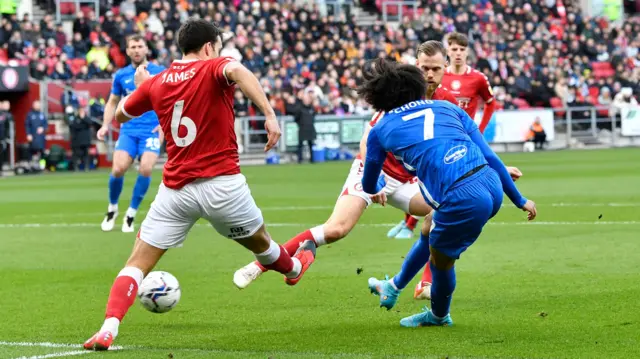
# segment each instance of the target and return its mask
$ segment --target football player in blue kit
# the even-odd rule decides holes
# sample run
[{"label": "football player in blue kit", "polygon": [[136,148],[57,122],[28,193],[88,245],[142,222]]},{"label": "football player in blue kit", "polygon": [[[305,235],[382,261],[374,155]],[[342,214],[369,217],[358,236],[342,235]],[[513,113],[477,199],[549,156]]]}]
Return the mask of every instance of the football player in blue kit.
[{"label": "football player in blue kit", "polygon": [[435,210],[430,231],[427,226],[404,260],[400,273],[388,280],[368,279],[371,292],[380,296],[380,304],[388,309],[394,306],[401,291],[429,260],[433,277],[431,292],[431,309],[401,320],[400,325],[407,327],[432,326],[447,326],[453,324],[449,311],[452,296],[456,283],[454,264],[463,252],[476,241],[486,223],[497,214],[502,204],[503,191],[517,207],[528,213],[528,220],[536,218],[535,203],[521,195],[499,157],[492,151],[472,119],[460,108],[445,101],[423,100],[426,89],[425,79],[417,67],[377,59],[365,72],[365,81],[358,89],[359,94],[378,111],[386,111],[384,115],[371,130],[369,135],[362,183],[364,191],[373,195],[374,202],[383,204],[387,201],[384,192],[376,193],[376,186],[387,151],[393,153],[409,171],[417,175],[423,199]]},{"label": "football player in blue kit", "polygon": [[[133,232],[135,215],[150,185],[152,170],[158,158],[163,137],[159,124],[157,116],[152,110],[141,116],[126,123],[121,126],[113,157],[112,171],[109,180],[109,203],[107,212],[101,225],[102,231],[111,231],[118,215],[118,202],[123,187],[124,175],[129,168],[136,159],[140,160],[139,173],[134,187],[130,204],[123,220],[122,232]],[[114,76],[111,93],[104,112],[103,125],[97,134],[98,140],[103,140],[108,132],[109,126],[114,119],[115,111],[120,100],[133,92],[137,88],[133,77],[139,67],[141,72],[146,70],[152,76],[164,71],[164,67],[147,62],[148,47],[144,38],[139,35],[133,35],[127,39],[126,53],[131,60],[131,64],[117,71]]]}]

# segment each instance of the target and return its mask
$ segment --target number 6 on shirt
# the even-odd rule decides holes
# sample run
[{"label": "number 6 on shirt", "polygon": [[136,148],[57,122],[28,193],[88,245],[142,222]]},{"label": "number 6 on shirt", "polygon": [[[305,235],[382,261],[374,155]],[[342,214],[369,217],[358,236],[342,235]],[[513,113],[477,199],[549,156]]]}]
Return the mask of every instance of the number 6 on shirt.
[{"label": "number 6 on shirt", "polygon": [[420,118],[424,118],[424,140],[434,139],[434,120],[435,116],[433,110],[430,108],[428,108],[423,110],[403,116],[402,119],[404,121],[408,121]]},{"label": "number 6 on shirt", "polygon": [[[194,121],[188,117],[182,117],[183,110],[184,104],[184,100],[179,100],[181,101],[176,102],[174,106],[171,123],[171,133],[175,143],[179,147],[186,147],[193,143],[196,137],[197,130]],[[187,131],[186,135],[182,137],[179,134],[179,130],[181,125],[185,126]]]}]

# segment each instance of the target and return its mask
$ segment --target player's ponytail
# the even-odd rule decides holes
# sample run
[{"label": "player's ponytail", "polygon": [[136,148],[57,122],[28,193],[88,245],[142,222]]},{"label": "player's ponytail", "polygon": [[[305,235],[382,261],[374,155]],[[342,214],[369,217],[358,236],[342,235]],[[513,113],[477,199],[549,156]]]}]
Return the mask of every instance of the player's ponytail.
[{"label": "player's ponytail", "polygon": [[365,64],[363,71],[364,82],[357,89],[358,94],[375,109],[381,111],[389,111],[403,105],[423,98],[426,91],[427,85],[421,70],[412,65],[401,64],[383,59],[376,59]]}]

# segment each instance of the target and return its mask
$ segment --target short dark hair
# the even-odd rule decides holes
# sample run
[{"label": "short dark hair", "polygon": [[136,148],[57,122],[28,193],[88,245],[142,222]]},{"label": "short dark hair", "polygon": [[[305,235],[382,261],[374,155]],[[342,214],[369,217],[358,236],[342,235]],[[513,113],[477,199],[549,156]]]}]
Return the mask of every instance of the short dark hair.
[{"label": "short dark hair", "polygon": [[433,56],[440,52],[446,59],[447,54],[446,50],[442,42],[434,40],[429,40],[419,45],[417,52],[417,56],[423,53],[428,56]]},{"label": "short dark hair", "polygon": [[456,32],[452,32],[454,33],[450,33],[447,39],[447,41],[449,45],[456,44],[462,47],[468,47],[469,43],[469,41],[466,35]]},{"label": "short dark hair", "polygon": [[189,19],[181,26],[176,37],[178,46],[184,55],[200,51],[205,44],[209,43],[216,43],[223,33],[223,29],[216,24],[200,19]]},{"label": "short dark hair", "polygon": [[146,40],[145,39],[142,35],[138,34],[133,34],[135,35],[130,35],[130,36],[126,38],[126,47],[128,47],[130,42],[133,41],[135,42],[142,41],[146,44]]},{"label": "short dark hair", "polygon": [[425,96],[427,88],[426,81],[422,72],[418,67],[406,64],[401,64],[380,58],[366,64],[363,73],[364,82],[357,89],[357,93],[368,103],[375,109],[379,111],[389,111],[413,101],[421,99]]}]

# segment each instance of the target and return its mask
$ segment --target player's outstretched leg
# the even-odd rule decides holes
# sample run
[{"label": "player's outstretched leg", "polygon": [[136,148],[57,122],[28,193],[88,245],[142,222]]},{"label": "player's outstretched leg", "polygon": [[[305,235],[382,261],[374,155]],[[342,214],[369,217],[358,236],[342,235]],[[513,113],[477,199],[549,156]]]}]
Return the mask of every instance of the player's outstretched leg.
[{"label": "player's outstretched leg", "polygon": [[139,286],[144,278],[155,266],[166,250],[154,247],[146,243],[139,239],[137,239],[132,253],[124,268],[120,271],[111,288],[107,304],[105,320],[100,330],[84,343],[84,348],[88,350],[97,350],[95,351],[107,350],[111,345],[118,334],[119,325],[126,314],[135,301]]},{"label": "player's outstretched leg", "polygon": [[411,215],[407,213],[405,218],[404,227],[396,234],[395,238],[398,239],[411,239],[413,236],[413,232],[418,222],[418,219]]},{"label": "player's outstretched leg", "polygon": [[[367,204],[362,198],[356,196],[346,195],[339,198],[332,214],[325,224],[311,228],[300,233],[282,245],[290,255],[295,255],[298,250],[304,242],[309,241],[313,242],[317,248],[318,247],[335,242],[346,236],[354,227],[366,208]],[[247,265],[235,272],[234,277],[234,282],[237,287],[241,289],[245,288],[254,281],[261,275],[268,270],[258,260]]]},{"label": "player's outstretched leg", "polygon": [[124,180],[124,175],[127,170],[133,161],[128,152],[120,150],[116,150],[114,154],[112,170],[109,180],[109,203],[107,212],[101,225],[101,229],[104,231],[110,231],[114,228],[115,221],[118,215],[118,203],[120,195],[122,191]]},{"label": "player's outstretched leg", "polygon": [[137,211],[149,188],[151,181],[151,176],[153,168],[157,160],[158,156],[155,152],[144,152],[141,159],[140,164],[139,174],[133,189],[130,205],[123,220],[122,228],[122,232],[129,233],[134,232],[134,221]]},{"label": "player's outstretched leg", "polygon": [[[310,240],[305,241],[291,256],[284,247],[279,245],[271,238],[263,225],[255,234],[249,237],[236,240],[243,246],[253,252],[260,267],[266,270],[274,270],[285,275],[285,282],[289,285],[296,285],[315,259],[316,247],[314,242]],[[242,270],[238,270],[234,275],[234,283],[238,288],[243,289],[249,283]]]},{"label": "player's outstretched leg", "polygon": [[423,312],[404,318],[400,322],[401,326],[406,327],[435,326],[449,326],[453,324],[450,314],[449,315],[452,296],[456,286],[456,278],[454,265],[455,260],[446,256],[431,248],[432,254],[432,258],[429,264],[433,274],[433,283],[431,289],[431,310],[425,309]]}]

